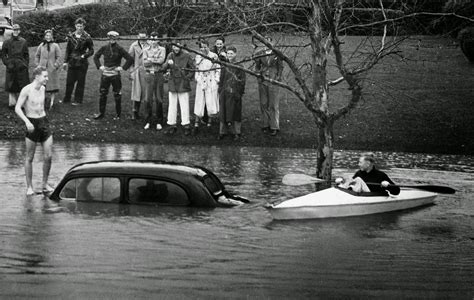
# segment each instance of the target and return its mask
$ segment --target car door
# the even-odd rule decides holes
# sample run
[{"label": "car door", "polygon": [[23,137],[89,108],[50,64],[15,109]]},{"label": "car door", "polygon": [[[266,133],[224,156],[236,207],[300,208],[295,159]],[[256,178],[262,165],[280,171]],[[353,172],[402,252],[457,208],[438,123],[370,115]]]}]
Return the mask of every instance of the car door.
[{"label": "car door", "polygon": [[127,187],[126,189],[128,202],[132,204],[142,204],[172,206],[187,206],[191,204],[190,198],[185,188],[177,183],[160,178],[144,177],[140,177],[132,177],[127,180]]}]

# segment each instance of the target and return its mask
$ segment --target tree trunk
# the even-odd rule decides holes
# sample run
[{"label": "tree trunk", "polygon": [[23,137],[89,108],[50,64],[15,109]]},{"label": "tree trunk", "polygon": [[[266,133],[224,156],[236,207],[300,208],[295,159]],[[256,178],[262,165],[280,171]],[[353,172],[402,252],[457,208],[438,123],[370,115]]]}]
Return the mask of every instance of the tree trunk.
[{"label": "tree trunk", "polygon": [[334,147],[333,146],[333,124],[332,120],[327,121],[329,122],[325,122],[324,126],[318,129],[319,139],[317,149],[317,166],[316,175],[318,178],[322,178],[329,182],[331,181],[332,174],[333,160]]}]

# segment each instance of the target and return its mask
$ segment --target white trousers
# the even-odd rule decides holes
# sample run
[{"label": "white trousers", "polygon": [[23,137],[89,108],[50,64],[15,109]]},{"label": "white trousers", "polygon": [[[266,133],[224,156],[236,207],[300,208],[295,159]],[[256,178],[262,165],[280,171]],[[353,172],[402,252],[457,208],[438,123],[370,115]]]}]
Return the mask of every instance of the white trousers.
[{"label": "white trousers", "polygon": [[181,93],[169,92],[169,102],[167,120],[167,124],[172,126],[176,125],[177,121],[177,107],[179,102],[181,117],[181,125],[185,126],[186,125],[190,124],[189,101],[189,93],[185,92]]},{"label": "white trousers", "polygon": [[208,115],[216,115],[219,111],[219,106],[218,91],[217,86],[208,86],[207,88],[203,89],[202,85],[197,81],[196,88],[195,101],[194,110],[194,114],[199,117],[204,117],[204,108],[207,108]]}]

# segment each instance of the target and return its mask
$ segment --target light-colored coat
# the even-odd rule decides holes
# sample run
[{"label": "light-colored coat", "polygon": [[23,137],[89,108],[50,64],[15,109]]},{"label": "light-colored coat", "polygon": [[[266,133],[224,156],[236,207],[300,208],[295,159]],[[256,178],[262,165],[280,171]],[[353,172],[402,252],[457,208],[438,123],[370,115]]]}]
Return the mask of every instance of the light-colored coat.
[{"label": "light-colored coat", "polygon": [[129,49],[129,53],[134,60],[134,64],[132,66],[130,75],[132,80],[131,96],[131,100],[139,102],[144,100],[146,95],[145,84],[145,69],[143,63],[143,47],[148,47],[143,42],[141,46],[138,41],[134,41],[131,45]]},{"label": "light-colored coat", "polygon": [[61,65],[60,58],[61,51],[59,46],[57,43],[51,42],[49,52],[47,44],[41,43],[38,47],[35,56],[35,64],[46,68],[48,72],[48,81],[46,85],[46,91],[59,91],[59,69]]},{"label": "light-colored coat", "polygon": [[[206,106],[209,114],[211,115],[219,113],[219,107],[218,84],[220,76],[220,68],[219,64],[215,63],[208,59],[203,58],[200,54],[195,57],[195,63],[197,70],[195,74],[196,86],[195,103],[194,112],[197,116],[202,117],[204,113],[204,106]],[[210,51],[206,56],[213,59],[218,60],[218,55]]]}]

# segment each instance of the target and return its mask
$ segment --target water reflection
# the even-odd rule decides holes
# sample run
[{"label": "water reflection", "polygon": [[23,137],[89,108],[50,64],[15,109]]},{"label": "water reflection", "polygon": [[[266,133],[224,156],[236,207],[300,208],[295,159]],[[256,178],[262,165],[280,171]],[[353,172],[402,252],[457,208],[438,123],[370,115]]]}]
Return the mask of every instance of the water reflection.
[{"label": "water reflection", "polygon": [[[70,167],[80,162],[104,159],[141,159],[175,161],[204,166],[215,172],[230,189],[250,199],[253,203],[230,209],[218,208],[212,209],[178,208],[63,202],[65,213],[47,214],[48,201],[39,194],[26,200],[23,164],[24,150],[23,141],[13,142],[0,142],[1,197],[0,216],[0,239],[2,246],[0,257],[0,273],[13,275],[0,278],[0,298],[31,297],[56,298],[59,290],[78,298],[102,297],[107,298],[156,298],[156,294],[172,298],[326,298],[330,295],[336,298],[425,298],[468,298],[473,294],[474,250],[473,222],[474,210],[474,158],[470,156],[427,155],[406,153],[377,153],[383,162],[382,166],[396,182],[450,185],[459,191],[454,195],[438,195],[435,205],[408,211],[352,218],[297,221],[273,221],[262,205],[267,202],[280,201],[314,191],[315,185],[293,187],[281,185],[281,178],[288,173],[314,174],[315,153],[309,149],[276,149],[241,147],[221,147],[94,144],[68,142],[55,144],[50,181],[57,184]],[[336,151],[334,175],[351,175],[357,165],[358,151]],[[41,183],[41,155],[36,155],[34,163],[34,183],[38,188]]]}]

